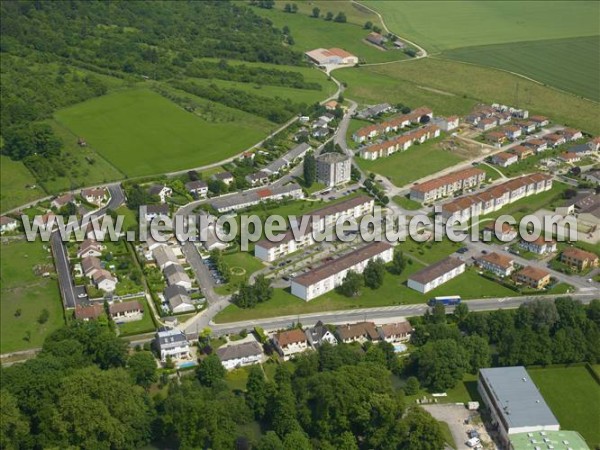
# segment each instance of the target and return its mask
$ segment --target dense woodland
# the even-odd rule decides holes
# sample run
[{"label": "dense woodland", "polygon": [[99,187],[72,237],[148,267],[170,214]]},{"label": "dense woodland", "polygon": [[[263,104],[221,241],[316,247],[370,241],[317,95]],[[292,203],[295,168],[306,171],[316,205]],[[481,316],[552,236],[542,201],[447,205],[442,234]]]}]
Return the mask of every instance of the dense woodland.
[{"label": "dense woodland", "polygon": [[323,346],[317,351],[306,353],[289,363],[277,365],[272,379],[268,380],[259,365],[250,368],[244,392],[232,390],[225,381],[226,371],[205,340],[202,350],[205,354],[196,371],[176,379],[165,373],[158,374],[154,360],[147,348],[128,353],[126,343],[115,336],[111,322],[75,322],[48,337],[36,359],[2,369],[0,447],[10,449],[59,448],[132,449],[153,442],[171,447],[192,448],[277,450],[320,449],[376,449],[437,450],[444,445],[439,423],[405,397],[420,393],[421,387],[432,393],[452,388],[467,372],[476,373],[479,367],[600,361],[600,300],[586,306],[567,297],[554,301],[534,301],[514,310],[503,310],[486,313],[470,313],[464,303],[450,316],[439,306],[424,317],[414,318],[415,331],[410,356],[398,357],[390,343]]}]

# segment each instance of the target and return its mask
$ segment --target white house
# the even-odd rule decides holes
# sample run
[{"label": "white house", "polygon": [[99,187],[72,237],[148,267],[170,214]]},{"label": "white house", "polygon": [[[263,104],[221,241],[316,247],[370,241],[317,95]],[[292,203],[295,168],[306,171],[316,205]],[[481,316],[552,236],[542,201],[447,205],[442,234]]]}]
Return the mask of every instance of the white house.
[{"label": "white house", "polygon": [[105,292],[111,292],[115,290],[118,281],[107,269],[102,269],[94,272],[91,276],[92,279],[97,288]]},{"label": "white house", "polygon": [[206,197],[208,193],[208,187],[207,183],[201,180],[194,181],[186,182],[185,187],[189,193],[198,197]]},{"label": "white house", "polygon": [[87,202],[98,206],[102,204],[106,200],[107,196],[107,190],[104,188],[92,188],[90,189],[83,189],[81,192],[81,197]]},{"label": "white house", "polygon": [[336,328],[336,333],[340,341],[344,343],[349,343],[356,342],[363,343],[367,341],[378,342],[381,338],[373,322],[358,322],[360,323],[341,325]]},{"label": "white house", "polygon": [[281,332],[273,336],[272,341],[279,354],[287,361],[294,356],[305,351],[309,348],[308,343],[308,338],[302,329],[295,329]]},{"label": "white house", "polygon": [[168,246],[164,245],[158,247],[153,250],[153,255],[157,265],[159,269],[164,270],[168,266],[174,264],[178,264],[178,260],[175,254],[172,249]]},{"label": "white house", "polygon": [[18,228],[18,224],[17,220],[7,216],[0,216],[0,232],[3,233],[13,231]]},{"label": "white house", "polygon": [[518,155],[506,152],[500,152],[492,156],[492,161],[493,163],[502,167],[507,167],[512,164],[518,162]]},{"label": "white house", "polygon": [[151,205],[141,206],[140,209],[145,208],[144,216],[147,221],[151,221],[153,219],[157,217],[164,217],[162,218],[168,217],[170,212],[168,204],[162,204],[160,205]]},{"label": "white house", "polygon": [[195,311],[195,307],[191,300],[186,289],[178,285],[170,285],[165,288],[164,293],[165,300],[167,301],[172,312],[175,314]]},{"label": "white house", "polygon": [[125,302],[116,302],[109,306],[109,312],[112,319],[117,323],[122,322],[136,321],[142,319],[144,310],[142,305],[137,301],[129,301]]},{"label": "white house", "polygon": [[455,258],[449,257],[429,266],[410,276],[407,283],[408,287],[422,293],[426,293],[463,273],[466,267],[464,262]]},{"label": "white house", "polygon": [[167,358],[170,357],[175,360],[185,359],[189,359],[191,355],[189,343],[185,335],[181,331],[174,329],[170,329],[160,328],[155,337],[155,341],[162,363],[166,362]]},{"label": "white house", "polygon": [[190,278],[182,266],[177,263],[173,263],[175,264],[170,264],[164,268],[163,273],[166,280],[169,285],[177,285],[182,287],[188,290],[192,288],[192,282]]},{"label": "white house", "polygon": [[387,342],[392,343],[401,342],[409,340],[414,330],[411,324],[407,321],[404,321],[396,323],[382,325],[378,330],[381,338]]},{"label": "white house", "polygon": [[226,345],[217,349],[216,353],[225,369],[230,370],[240,367],[247,366],[253,364],[260,363],[263,358],[263,350],[259,343],[253,340],[253,341],[236,344]]},{"label": "white house", "polygon": [[501,277],[505,277],[510,275],[514,270],[514,260],[510,257],[493,252],[482,256],[477,259],[477,264],[484,269],[489,271]]},{"label": "white house", "polygon": [[96,241],[91,239],[85,239],[80,245],[78,249],[77,256],[79,258],[83,258],[89,256],[100,257],[104,249],[103,245]]},{"label": "white house", "polygon": [[161,203],[165,203],[167,198],[171,197],[173,192],[171,188],[165,185],[153,185],[149,190],[149,194],[151,195],[155,195],[159,197]]},{"label": "white house", "polygon": [[542,235],[533,241],[529,241],[521,240],[518,245],[527,251],[541,255],[554,252],[557,250],[557,243],[553,240],[546,240]]},{"label": "white house", "polygon": [[324,343],[327,343],[331,345],[337,345],[337,340],[333,333],[319,320],[314,327],[307,328],[305,331],[306,335],[311,346],[317,348]]}]

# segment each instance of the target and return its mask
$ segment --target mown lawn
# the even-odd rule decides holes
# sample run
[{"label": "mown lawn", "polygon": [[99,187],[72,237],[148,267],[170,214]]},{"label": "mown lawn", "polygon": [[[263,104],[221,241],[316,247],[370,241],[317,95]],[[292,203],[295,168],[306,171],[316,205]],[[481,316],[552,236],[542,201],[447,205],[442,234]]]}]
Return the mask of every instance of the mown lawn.
[{"label": "mown lawn", "polygon": [[[46,336],[64,324],[63,310],[57,281],[54,275],[53,261],[47,244],[39,242],[15,241],[1,244],[0,273],[1,286],[0,295],[0,352],[4,353],[33,348],[41,346]],[[41,325],[38,320],[43,309],[49,310],[49,319]],[[36,268],[40,268],[39,272],[48,271],[52,273],[51,277],[45,278],[40,275],[36,274]]]},{"label": "mown lawn", "polygon": [[235,291],[238,284],[244,280],[249,278],[251,274],[264,268],[265,267],[259,259],[254,257],[252,253],[240,251],[236,253],[228,254],[223,255],[223,259],[228,265],[231,272],[230,281],[225,285],[216,287],[215,291],[223,295],[230,293]]},{"label": "mown lawn", "polygon": [[121,335],[131,335],[144,333],[151,332],[155,330],[155,326],[152,317],[152,313],[145,298],[138,298],[134,300],[141,302],[144,308],[143,318],[141,320],[129,322],[118,325]]},{"label": "mown lawn", "polygon": [[[270,128],[270,124],[261,128],[256,126],[256,121],[250,126],[242,119],[230,123],[210,122],[186,111],[151,90],[145,89],[128,89],[84,102],[57,112],[56,119],[76,135],[84,137],[89,145],[127,176],[139,176],[161,173],[209,164],[233,155],[258,141]],[[235,126],[235,133],[230,132]]]},{"label": "mown lawn", "polygon": [[389,157],[381,158],[371,161],[360,158],[356,158],[357,163],[363,170],[376,173],[384,176],[390,179],[394,185],[401,187],[419,179],[461,162],[463,159],[449,151],[439,148],[439,138],[420,145],[416,145],[403,152],[397,152]]},{"label": "mown lawn", "polygon": [[402,275],[398,276],[386,273],[383,285],[378,289],[363,288],[360,295],[354,298],[345,297],[333,291],[308,302],[292,295],[288,289],[275,289],[273,298],[266,302],[258,305],[254,309],[243,310],[234,305],[229,306],[216,316],[215,321],[219,323],[247,320],[285,315],[292,315],[346,309],[422,303],[435,296],[450,295],[461,295],[464,299],[487,297],[503,297],[519,295],[513,291],[478,275],[475,271],[471,270],[424,295],[406,287],[406,281],[409,275],[425,267],[416,262],[407,265]]},{"label": "mown lawn", "polygon": [[540,369],[528,369],[529,373],[561,425],[562,429],[578,431],[592,448],[600,445],[600,427],[598,427],[598,421],[600,417],[600,387],[583,365],[574,367],[560,368],[555,367]]},{"label": "mown lawn", "polygon": [[[3,212],[10,210],[24,204],[45,196],[45,192],[37,185],[37,182],[33,175],[25,166],[22,162],[12,160],[6,156],[0,154],[0,210]],[[33,190],[31,186],[36,186]]]},{"label": "mown lawn", "polygon": [[392,200],[401,207],[407,210],[417,210],[421,208],[423,206],[419,202],[412,200],[407,196],[394,196]]},{"label": "mown lawn", "polygon": [[555,122],[581,129],[594,134],[600,134],[600,123],[597,119],[598,103],[573,96],[508,73],[485,67],[432,57],[406,63],[400,63],[340,70],[335,72],[335,77],[348,83],[347,97],[364,103],[401,102],[412,107],[426,105],[432,108],[435,114],[467,114],[475,104],[480,102],[514,104],[517,84],[519,88],[519,106],[528,109],[531,114],[540,114],[549,116]]},{"label": "mown lawn", "polygon": [[517,2],[503,1],[485,2],[463,1],[444,2],[438,1],[406,1],[398,2],[379,0],[371,1],[367,4],[382,14],[391,31],[408,38],[423,46],[430,52],[439,52],[444,50],[479,45],[597,35],[600,24],[600,6],[596,2],[576,1],[539,1]]}]

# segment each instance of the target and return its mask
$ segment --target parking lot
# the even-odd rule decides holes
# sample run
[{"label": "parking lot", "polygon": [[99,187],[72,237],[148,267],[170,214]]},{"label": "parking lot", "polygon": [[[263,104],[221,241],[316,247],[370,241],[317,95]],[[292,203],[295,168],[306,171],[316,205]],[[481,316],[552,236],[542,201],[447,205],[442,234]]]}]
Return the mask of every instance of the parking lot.
[{"label": "parking lot", "polygon": [[202,260],[203,264],[208,268],[210,274],[213,279],[213,280],[216,285],[220,285],[225,283],[225,281],[218,269],[214,261],[210,258],[207,258]]}]

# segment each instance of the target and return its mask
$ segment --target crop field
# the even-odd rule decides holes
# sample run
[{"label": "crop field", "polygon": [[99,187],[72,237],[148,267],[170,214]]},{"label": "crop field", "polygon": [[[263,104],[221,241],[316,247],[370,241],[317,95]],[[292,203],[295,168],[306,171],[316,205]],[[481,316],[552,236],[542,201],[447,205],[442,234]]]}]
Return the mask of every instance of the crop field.
[{"label": "crop field", "polygon": [[600,23],[600,6],[599,2],[577,1],[485,1],[481,2],[469,1],[369,1],[368,5],[383,15],[389,30],[414,41],[432,53],[468,46],[563,38],[598,35]]},{"label": "crop field", "polygon": [[[57,280],[53,277],[41,277],[44,271],[54,272],[51,254],[47,249],[48,245],[41,242],[15,241],[1,244],[0,275],[1,284],[0,303],[0,352],[3,353],[39,347],[47,335],[64,324],[63,313]],[[48,320],[42,323],[38,320],[43,309],[48,310]]]},{"label": "crop field", "polygon": [[30,188],[37,184],[34,177],[22,162],[12,160],[6,156],[0,155],[0,210],[4,212],[44,196],[44,192],[40,187]]},{"label": "crop field", "polygon": [[[292,14],[283,12],[284,2],[276,4],[275,8],[270,10],[258,8],[253,8],[256,13],[271,20],[277,28],[282,28],[287,25],[295,42],[293,48],[302,52],[322,47],[326,48],[337,47],[342,48],[355,55],[361,60],[367,63],[385,62],[406,59],[407,57],[402,51],[393,49],[385,51],[362,41],[370,32],[357,23],[339,23],[332,21],[325,21],[323,17],[317,18],[309,17],[309,11]],[[322,17],[330,10],[335,15],[340,11],[344,10],[349,6],[336,7],[334,2],[329,2],[332,6],[320,6]],[[376,23],[377,17],[373,15],[370,21]],[[315,6],[319,7],[319,2],[315,2]]]},{"label": "crop field", "polygon": [[[128,177],[162,173],[210,164],[236,154],[258,141],[269,131],[272,125],[251,115],[235,111],[235,133],[231,133],[232,123],[214,123],[187,112],[158,94],[146,89],[132,89],[113,93],[59,111],[56,115],[56,120],[78,136],[84,137],[88,144]],[[249,122],[243,121],[241,117],[249,117]]]},{"label": "crop field", "polygon": [[598,419],[600,415],[600,387],[584,366],[577,366],[573,367],[551,367],[540,369],[528,369],[529,373],[561,425],[561,429],[578,431],[590,446],[590,448],[594,448],[600,444],[600,427],[598,427]]},{"label": "crop field", "polygon": [[443,56],[449,58],[497,68],[520,73],[548,85],[562,89],[595,101],[600,101],[600,84],[597,77],[600,72],[600,36],[585,37],[551,40],[518,42],[514,43],[467,47],[444,52]]},{"label": "crop field", "polygon": [[358,165],[364,170],[377,173],[390,179],[391,182],[397,186],[403,186],[426,176],[461,162],[463,159],[449,151],[440,149],[438,140],[414,146],[403,152],[397,152],[389,157],[381,158],[371,161],[360,158],[356,158]]},{"label": "crop field", "polygon": [[600,134],[600,123],[597,119],[598,113],[598,103],[573,96],[508,73],[485,67],[462,63],[457,61],[434,58],[427,58],[414,61],[336,71],[335,77],[348,83],[347,97],[363,103],[401,102],[412,107],[426,105],[432,108],[436,114],[467,114],[474,104],[482,102],[489,103],[497,102],[514,105],[528,109],[531,114],[540,114],[552,117],[553,121],[584,130],[593,134]]}]

